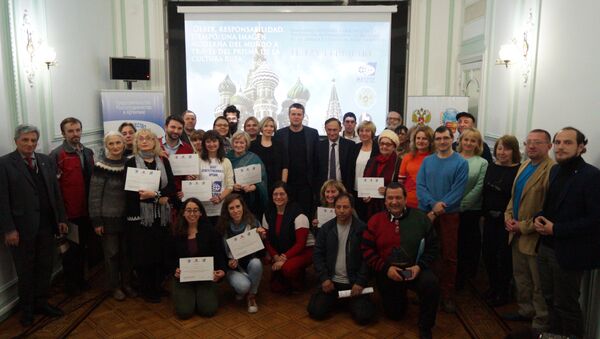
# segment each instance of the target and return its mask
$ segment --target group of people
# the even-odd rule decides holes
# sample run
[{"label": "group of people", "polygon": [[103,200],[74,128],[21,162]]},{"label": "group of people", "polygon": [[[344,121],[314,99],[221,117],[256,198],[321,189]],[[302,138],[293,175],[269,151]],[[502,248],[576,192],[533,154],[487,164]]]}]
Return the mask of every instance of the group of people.
[{"label": "group of people", "polygon": [[[518,140],[509,134],[497,139],[492,152],[475,126],[475,117],[466,111],[457,114],[459,138],[448,127],[417,126],[407,130],[398,112],[388,112],[385,129],[378,135],[374,122],[357,122],[355,114],[347,112],[341,121],[333,117],[324,122],[325,140],[320,140],[317,130],[304,125],[305,108],[296,102],[289,107],[289,126],[278,129],[274,118],[248,118],[239,132],[239,110],[230,105],[207,132],[195,129],[196,115],[190,111],[166,117],[164,138],[127,122],[104,136],[104,153],[96,157],[81,141],[82,124],[77,118],[65,118],[60,126],[65,141],[48,156],[35,152],[40,133],[33,125],[19,125],[15,131],[16,150],[0,159],[0,212],[5,242],[11,248],[19,281],[22,325],[32,324],[34,312],[59,317],[63,311],[47,303],[55,234],[67,235],[77,227],[78,239],[65,240],[68,248],[62,255],[67,292],[75,294],[88,287],[84,277],[84,265],[89,244],[100,237],[107,273],[107,285],[116,301],[139,294],[149,303],[160,303],[166,281],[173,280],[171,292],[176,314],[182,318],[214,315],[218,308],[218,282],[225,279],[251,314],[258,311],[256,298],[266,262],[271,270],[270,290],[286,294],[303,289],[307,267],[312,263],[320,284],[308,303],[307,312],[315,319],[327,318],[337,300],[345,300],[353,318],[362,325],[371,321],[377,312],[367,287],[373,278],[387,318],[401,319],[407,308],[406,288],[414,289],[420,299],[419,328],[422,338],[430,338],[439,304],[445,312],[455,312],[454,292],[475,276],[482,254],[490,285],[484,296],[492,307],[508,303],[511,281],[514,277],[519,313],[504,315],[511,320],[532,320],[533,330],[582,336],[583,324],[578,297],[582,271],[600,267],[600,212],[595,203],[600,196],[600,171],[582,159],[587,142],[581,131],[567,126],[553,136],[539,128],[530,132],[524,145],[528,160],[522,163]],[[180,258],[213,257],[214,269],[212,281],[181,282]],[[159,190],[124,191],[127,168],[155,170],[160,172]],[[225,240],[246,232],[258,232],[266,250],[235,259]],[[197,154],[200,170],[196,175],[174,175],[168,157],[177,154]],[[185,196],[182,187],[183,180],[210,180],[210,201]],[[254,184],[237,183],[235,169],[251,165],[261,165],[261,181]],[[382,178],[383,184],[371,197],[359,188],[363,178]],[[319,222],[318,207],[332,208],[335,216],[325,223]],[[557,165],[547,156],[553,144]]]}]

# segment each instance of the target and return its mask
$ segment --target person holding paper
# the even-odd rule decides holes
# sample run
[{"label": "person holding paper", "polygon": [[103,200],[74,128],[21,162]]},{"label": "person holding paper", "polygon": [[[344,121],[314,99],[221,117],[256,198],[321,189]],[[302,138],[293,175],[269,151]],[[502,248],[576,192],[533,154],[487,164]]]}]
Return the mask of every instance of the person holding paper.
[{"label": "person holding paper", "polygon": [[274,183],[280,181],[287,182],[288,176],[288,166],[289,168],[288,152],[282,142],[273,138],[273,136],[277,127],[274,119],[268,116],[262,119],[259,126],[261,134],[257,136],[257,139],[251,142],[250,151],[258,155],[265,166],[267,174],[267,182],[268,192],[270,192]]},{"label": "person holding paper", "polygon": [[175,194],[175,187],[171,168],[167,159],[160,157],[162,151],[156,135],[150,129],[139,129],[134,139],[134,156],[125,163],[125,167],[154,170],[160,171],[159,191],[148,190],[132,191],[126,191],[126,214],[129,228],[131,233],[132,253],[132,260],[140,281],[141,294],[148,303],[160,303],[160,286],[164,278],[165,240],[168,234],[168,227],[171,217],[171,209],[168,202],[170,197]]},{"label": "person holding paper", "polygon": [[[224,140],[216,130],[209,130],[203,135],[202,150],[200,157],[200,167],[199,180],[210,180],[212,183],[212,197],[210,201],[202,202],[205,204],[212,204],[212,207],[220,210],[222,201],[232,192],[234,181],[234,177],[232,165],[229,159],[225,157]],[[209,216],[209,219],[214,226],[218,220],[218,216]]]},{"label": "person holding paper", "polygon": [[[236,300],[243,300],[245,297],[247,301],[247,309],[249,313],[256,313],[258,309],[256,301],[256,297],[263,272],[263,267],[260,258],[262,252],[256,252],[239,259],[235,259],[226,242],[224,241],[228,262],[227,261],[228,269],[226,275],[228,283],[232,286],[236,293]],[[261,225],[249,209],[241,196],[235,193],[228,196],[223,203],[222,212],[217,225],[217,231],[223,236],[224,240],[239,235],[249,231],[258,232],[262,237],[266,236],[266,230],[259,226]]]},{"label": "person holding paper", "polygon": [[[380,154],[368,160],[362,177],[373,177],[384,178],[384,186],[387,186],[391,182],[397,181],[398,169],[400,163],[397,156],[396,149],[399,143],[398,136],[392,130],[385,130],[378,136],[378,142]],[[383,199],[367,197],[362,199],[367,205],[367,218],[369,218],[376,213],[384,210],[384,204]],[[385,187],[379,187],[379,193],[383,195]]]},{"label": "person holding paper", "polygon": [[272,202],[263,217],[263,227],[267,230],[266,247],[272,263],[271,290],[278,293],[289,293],[293,291],[302,289],[306,266],[311,264],[314,242],[314,237],[310,234],[308,218],[302,212],[302,208],[297,204],[289,201],[289,190],[286,184],[282,182],[274,183]]},{"label": "person holding paper", "polygon": [[241,131],[235,133],[231,139],[233,149],[227,153],[227,158],[231,161],[235,176],[235,169],[253,165],[260,165],[261,171],[261,181],[253,184],[248,184],[238,183],[238,178],[233,186],[233,191],[241,195],[251,211],[257,218],[261,219],[268,203],[267,182],[267,175],[265,166],[259,157],[252,152],[248,151],[251,142],[249,135],[245,132]]},{"label": "person holding paper", "polygon": [[92,225],[96,234],[101,237],[102,246],[104,254],[105,266],[107,273],[107,287],[112,293],[114,299],[120,301],[124,300],[126,296],[134,297],[138,294],[130,285],[132,273],[131,262],[129,252],[130,243],[129,234],[126,230],[125,223],[125,211],[126,191],[124,191],[125,179],[125,158],[123,154],[125,146],[124,138],[120,133],[113,131],[107,133],[104,138],[105,155],[96,162],[90,183],[89,206],[89,212]]},{"label": "person holding paper", "polygon": [[368,294],[361,294],[369,279],[369,270],[360,248],[363,233],[367,226],[353,215],[352,198],[346,193],[340,193],[335,199],[334,205],[336,217],[323,225],[320,230],[314,249],[313,257],[314,267],[320,283],[315,294],[311,296],[307,309],[312,319],[323,320],[329,315],[338,298],[338,291],[350,290],[352,297],[347,305],[355,321],[361,325],[369,323],[375,317],[375,307]]},{"label": "person holding paper", "polygon": [[[358,127],[358,135],[360,139],[360,143],[356,144],[350,157],[351,160],[349,165],[352,171],[353,180],[352,193],[354,197],[358,197],[358,181],[364,174],[364,170],[369,160],[379,154],[379,146],[374,140],[376,132],[376,125],[370,121],[362,121]],[[368,220],[368,205],[361,199],[355,199],[355,211],[360,219],[366,221]]]},{"label": "person holding paper", "polygon": [[411,136],[411,151],[403,156],[399,172],[398,181],[405,186],[407,193],[406,206],[413,208],[418,208],[417,188],[416,185],[417,175],[423,161],[428,155],[432,154],[434,149],[433,138],[433,130],[428,126],[418,126]]},{"label": "person holding paper", "polygon": [[[222,238],[208,220],[201,202],[195,198],[190,198],[184,201],[183,206],[178,215],[177,221],[172,230],[173,234],[170,249],[170,258],[174,266],[174,278],[172,289],[172,297],[176,315],[181,319],[188,319],[196,313],[204,317],[211,317],[216,314],[218,307],[218,288],[217,283],[225,276],[226,264],[225,252]],[[179,266],[179,259],[191,257],[212,257],[214,266],[213,281],[200,281],[180,282],[181,270]]]},{"label": "person holding paper", "polygon": [[[320,190],[320,207],[330,208],[334,208],[334,204],[336,197],[342,193],[348,194],[344,186],[341,182],[336,180],[331,179],[324,182]],[[315,208],[314,216],[311,224],[313,233],[317,234],[315,228],[317,228],[319,224],[317,213],[317,208]]]},{"label": "person holding paper", "polygon": [[363,234],[362,250],[364,259],[375,274],[376,282],[382,301],[385,315],[390,319],[399,320],[406,314],[407,306],[406,288],[410,288],[416,292],[420,301],[420,309],[418,322],[420,338],[432,338],[431,330],[435,324],[436,314],[440,296],[439,280],[430,268],[439,253],[439,245],[434,227],[424,212],[419,210],[406,207],[406,190],[400,183],[391,182],[385,190],[385,204],[386,210],[376,214],[369,220],[367,228]]},{"label": "person holding paper", "polygon": [[[159,141],[162,149],[164,158],[174,154],[190,154],[194,153],[193,147],[181,138],[184,133],[184,127],[185,123],[182,117],[178,115],[171,115],[166,118],[164,127],[165,131],[165,137]],[[173,177],[177,193],[176,198],[172,202],[175,209],[178,209],[181,204],[181,200],[183,197],[181,186],[181,181],[185,179],[185,176],[179,175]]]}]

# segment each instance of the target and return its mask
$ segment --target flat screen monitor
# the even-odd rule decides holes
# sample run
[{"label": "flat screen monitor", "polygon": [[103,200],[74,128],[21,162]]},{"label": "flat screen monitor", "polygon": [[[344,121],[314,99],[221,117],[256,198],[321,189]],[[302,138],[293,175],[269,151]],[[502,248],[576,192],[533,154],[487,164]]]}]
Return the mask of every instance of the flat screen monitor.
[{"label": "flat screen monitor", "polygon": [[127,80],[131,81],[136,80],[150,80],[150,59],[128,58],[110,57],[110,74],[111,80]]}]

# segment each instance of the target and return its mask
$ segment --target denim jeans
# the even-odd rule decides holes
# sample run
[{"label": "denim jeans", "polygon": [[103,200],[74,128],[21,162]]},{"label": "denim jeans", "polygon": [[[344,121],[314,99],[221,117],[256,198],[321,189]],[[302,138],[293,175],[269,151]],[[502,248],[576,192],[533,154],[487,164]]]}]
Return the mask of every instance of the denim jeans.
[{"label": "denim jeans", "polygon": [[228,270],[226,277],[228,282],[234,289],[238,295],[257,294],[258,288],[262,277],[263,267],[259,258],[252,258],[248,264],[245,270],[239,267],[235,270]]}]

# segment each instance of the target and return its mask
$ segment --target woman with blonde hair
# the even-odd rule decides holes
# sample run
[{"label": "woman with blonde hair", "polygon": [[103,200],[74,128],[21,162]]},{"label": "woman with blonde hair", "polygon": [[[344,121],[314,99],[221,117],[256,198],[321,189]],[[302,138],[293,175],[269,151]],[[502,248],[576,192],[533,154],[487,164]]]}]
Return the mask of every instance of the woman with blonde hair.
[{"label": "woman with blonde hair", "polygon": [[483,183],[488,166],[488,161],[481,157],[483,150],[483,140],[481,134],[477,129],[471,128],[466,128],[459,137],[457,150],[462,157],[467,161],[469,169],[467,181],[460,207],[460,221],[457,246],[458,250],[457,255],[457,271],[456,284],[457,288],[461,288],[467,280],[475,277],[479,263],[481,248],[481,233],[479,227],[479,222],[481,215]]},{"label": "woman with blonde hair", "polygon": [[[324,182],[320,190],[320,207],[334,208],[335,200],[339,194],[343,193],[348,195],[348,193],[345,187],[340,181],[334,179],[330,179]],[[314,228],[318,227],[318,222],[317,213],[315,209],[314,217],[311,223]]]},{"label": "woman with blonde hair", "polygon": [[275,120],[271,117],[264,117],[259,124],[260,133],[254,141],[252,141],[249,150],[258,156],[265,166],[267,175],[267,183],[268,191],[270,192],[275,182],[280,181],[287,182],[288,176],[288,152],[285,146],[279,140],[273,139],[274,134],[277,128]]},{"label": "woman with blonde hair", "polygon": [[168,199],[176,194],[172,171],[167,158],[161,158],[162,151],[160,144],[155,134],[150,129],[141,129],[135,135],[133,145],[133,157],[127,160],[125,172],[129,167],[145,170],[155,170],[160,172],[159,188],[155,191],[146,189],[126,192],[126,205],[128,226],[131,232],[132,242],[132,257],[140,282],[142,295],[147,302],[154,303],[160,303],[160,292],[165,270],[165,240],[168,236],[168,226],[170,221],[171,211]]},{"label": "woman with blonde hair", "polygon": [[[357,180],[362,177],[368,161],[379,154],[379,147],[377,142],[374,142],[375,136],[377,129],[374,123],[370,121],[363,121],[358,125],[357,130],[360,142],[356,144],[351,156],[351,161],[349,165],[354,174],[354,186],[346,189],[352,192],[355,197],[357,197]],[[355,209],[357,214],[360,219],[366,222],[368,220],[367,215],[368,208],[365,202],[361,199],[355,199]]]}]

